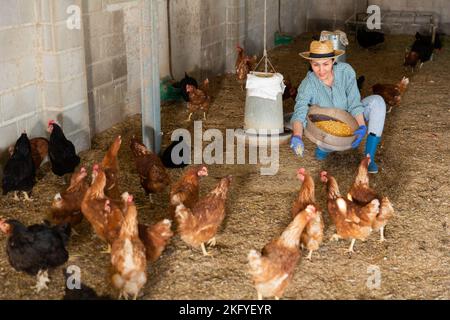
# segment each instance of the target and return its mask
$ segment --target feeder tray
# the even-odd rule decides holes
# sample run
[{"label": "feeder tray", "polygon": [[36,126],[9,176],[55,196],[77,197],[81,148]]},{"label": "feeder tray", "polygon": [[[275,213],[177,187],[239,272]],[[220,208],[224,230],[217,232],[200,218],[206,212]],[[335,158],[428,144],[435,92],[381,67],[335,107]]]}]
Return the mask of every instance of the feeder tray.
[{"label": "feeder tray", "polygon": [[305,136],[311,141],[320,147],[328,150],[339,151],[344,151],[352,148],[352,144],[355,140],[355,136],[343,137],[334,136],[318,128],[315,124],[315,122],[332,120],[346,123],[353,131],[357,130],[359,126],[354,117],[344,110],[336,108],[324,108],[317,106],[311,106],[307,118],[307,126],[305,130]]}]

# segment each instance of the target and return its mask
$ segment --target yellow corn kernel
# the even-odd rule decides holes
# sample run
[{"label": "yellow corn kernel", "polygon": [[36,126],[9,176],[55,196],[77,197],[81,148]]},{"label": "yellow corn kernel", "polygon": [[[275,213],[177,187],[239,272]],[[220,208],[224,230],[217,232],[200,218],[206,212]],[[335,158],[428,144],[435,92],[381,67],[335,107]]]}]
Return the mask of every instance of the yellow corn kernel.
[{"label": "yellow corn kernel", "polygon": [[339,121],[329,120],[327,121],[323,121],[315,122],[315,125],[320,129],[324,131],[329,134],[340,137],[348,137],[353,135],[353,133],[350,127],[345,123]]}]

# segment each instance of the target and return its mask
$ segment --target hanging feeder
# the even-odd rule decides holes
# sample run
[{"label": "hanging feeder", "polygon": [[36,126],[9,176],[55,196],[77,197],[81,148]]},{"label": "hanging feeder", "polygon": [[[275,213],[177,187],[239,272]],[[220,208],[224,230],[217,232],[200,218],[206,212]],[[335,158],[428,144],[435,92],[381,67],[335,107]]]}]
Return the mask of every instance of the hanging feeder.
[{"label": "hanging feeder", "polygon": [[[246,143],[253,145],[257,145],[261,142],[271,141],[271,143],[277,143],[284,144],[288,142],[292,133],[284,133],[283,106],[283,102],[282,95],[285,88],[282,75],[277,72],[268,58],[267,47],[267,0],[265,0],[264,9],[265,7],[264,22],[264,51],[263,56],[255,68],[256,71],[264,60],[264,72],[253,71],[248,74],[246,87],[247,93],[245,108],[244,131],[236,133],[236,138],[245,138]],[[265,139],[258,139],[263,136]],[[272,72],[268,72],[270,67]]]}]

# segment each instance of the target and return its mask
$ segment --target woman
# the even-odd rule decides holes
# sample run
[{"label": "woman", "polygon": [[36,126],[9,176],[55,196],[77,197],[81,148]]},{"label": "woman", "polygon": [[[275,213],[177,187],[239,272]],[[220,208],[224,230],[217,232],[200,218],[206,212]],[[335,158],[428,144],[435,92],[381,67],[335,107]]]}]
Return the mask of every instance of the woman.
[{"label": "woman", "polygon": [[[365,154],[370,154],[372,160],[369,166],[369,173],[378,173],[378,168],[375,162],[375,153],[383,132],[386,113],[386,106],[382,97],[377,95],[369,96],[362,101],[357,84],[355,71],[348,63],[335,63],[335,59],[346,52],[339,50],[334,50],[332,41],[313,41],[310,46],[310,51],[299,54],[309,61],[313,72],[309,72],[299,87],[294,113],[291,120],[293,128],[293,135],[291,139],[291,147],[296,155],[303,156],[304,145],[302,138],[304,129],[307,123],[307,117],[309,105],[318,105],[322,107],[334,107],[343,109],[350,113],[360,126],[354,133],[356,139],[352,145],[354,149],[358,148],[366,134],[369,133],[366,143]],[[315,153],[316,159],[324,161],[331,151],[317,147]],[[368,121],[368,129],[365,122]]]}]

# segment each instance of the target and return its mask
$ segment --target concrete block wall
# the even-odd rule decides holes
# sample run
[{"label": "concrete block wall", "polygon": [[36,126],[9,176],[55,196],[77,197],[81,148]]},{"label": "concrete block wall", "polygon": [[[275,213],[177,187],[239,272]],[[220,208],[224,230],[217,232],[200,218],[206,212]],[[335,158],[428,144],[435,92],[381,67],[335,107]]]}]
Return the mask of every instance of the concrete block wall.
[{"label": "concrete block wall", "polygon": [[126,105],[124,96],[127,89],[127,61],[125,40],[124,33],[124,14],[122,10],[111,12],[106,9],[109,4],[120,2],[116,0],[81,0],[83,15],[84,37],[84,46],[86,61],[87,83],[87,88],[89,100],[89,109],[90,129],[92,135],[105,130],[117,123],[123,120],[126,109]]},{"label": "concrete block wall", "polygon": [[89,111],[87,92],[83,26],[81,24],[79,29],[75,28],[68,28],[67,21],[72,14],[67,12],[69,6],[74,5],[81,9],[81,0],[35,0],[39,7],[39,20],[40,38],[38,52],[40,59],[40,67],[38,71],[40,77],[42,97],[42,123],[45,130],[48,119],[55,119],[61,124],[67,138],[73,142],[78,152],[90,148],[90,134]]},{"label": "concrete block wall", "polygon": [[42,103],[39,78],[37,70],[39,57],[37,51],[38,43],[37,12],[36,3],[30,1],[4,0],[2,4],[2,9],[0,13],[0,128],[0,159],[4,160],[8,146],[14,143],[25,129],[29,135],[39,135],[44,132],[40,130],[39,117],[42,110]]},{"label": "concrete block wall", "polygon": [[78,151],[90,148],[89,122],[86,118],[88,111],[85,76],[84,54],[81,30],[69,30],[66,25],[67,16],[66,9],[71,4],[80,4],[75,0],[3,0],[0,15],[0,82],[0,150],[1,157],[4,161],[6,148],[16,141],[21,132],[26,130],[30,138],[40,136],[46,136],[47,119],[53,118],[60,122],[68,138],[74,141]]}]

